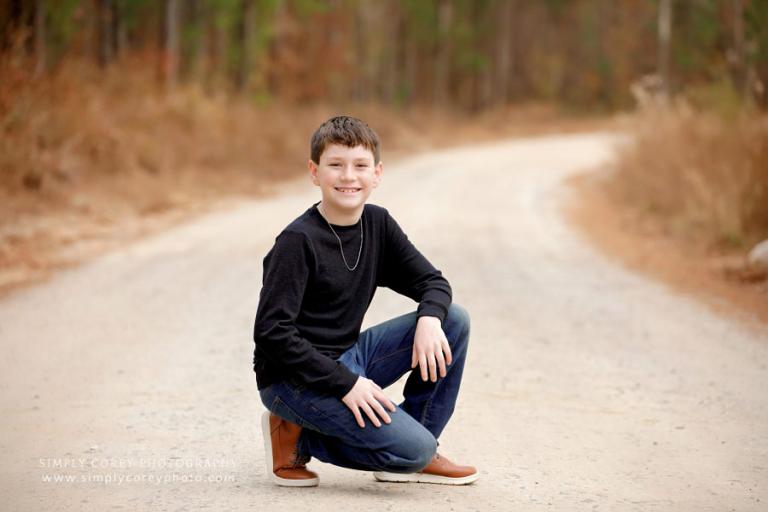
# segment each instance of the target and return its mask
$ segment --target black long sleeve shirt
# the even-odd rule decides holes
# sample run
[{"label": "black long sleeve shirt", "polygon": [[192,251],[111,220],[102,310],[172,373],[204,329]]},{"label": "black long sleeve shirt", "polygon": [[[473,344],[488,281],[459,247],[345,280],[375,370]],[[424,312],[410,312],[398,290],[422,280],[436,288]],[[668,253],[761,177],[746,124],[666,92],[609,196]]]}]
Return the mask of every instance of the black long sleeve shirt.
[{"label": "black long sleeve shirt", "polygon": [[[453,296],[450,285],[440,272],[418,251],[386,209],[372,204],[366,204],[360,220],[354,226],[332,226],[341,241],[348,266],[354,266],[359,252],[360,260],[354,271],[348,270],[342,258],[339,242],[316,207],[319,201],[293,221],[278,235],[272,248],[264,258],[263,284],[254,326],[254,367],[259,390],[290,377],[310,387],[325,391],[341,399],[354,385],[358,377],[336,359],[357,341],[364,316],[378,286],[387,287],[418,302],[417,316],[436,316],[443,322]],[[361,221],[363,244],[360,253]]]}]

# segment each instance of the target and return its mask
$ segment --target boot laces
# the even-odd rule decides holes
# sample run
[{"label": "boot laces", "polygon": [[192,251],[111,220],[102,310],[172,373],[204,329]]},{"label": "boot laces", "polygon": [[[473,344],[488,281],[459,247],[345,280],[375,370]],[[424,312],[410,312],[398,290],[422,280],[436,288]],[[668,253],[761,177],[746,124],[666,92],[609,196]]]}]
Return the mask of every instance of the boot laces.
[{"label": "boot laces", "polygon": [[298,451],[294,450],[291,454],[291,467],[294,469],[304,469],[306,465],[309,461],[309,457],[299,457]]}]

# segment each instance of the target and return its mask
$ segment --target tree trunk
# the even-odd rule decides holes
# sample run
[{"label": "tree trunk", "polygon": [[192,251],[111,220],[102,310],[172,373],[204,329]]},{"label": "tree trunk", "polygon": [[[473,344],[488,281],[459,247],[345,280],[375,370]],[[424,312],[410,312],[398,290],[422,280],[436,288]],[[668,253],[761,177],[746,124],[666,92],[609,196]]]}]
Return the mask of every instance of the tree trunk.
[{"label": "tree trunk", "polygon": [[730,56],[733,72],[732,74],[735,88],[741,96],[743,100],[748,100],[750,96],[748,74],[749,76],[746,50],[744,20],[744,0],[732,0],[733,32],[733,49]]},{"label": "tree trunk", "polygon": [[369,89],[370,83],[368,71],[370,65],[369,58],[369,38],[371,37],[367,17],[365,11],[371,8],[369,2],[359,1],[357,4],[353,14],[354,26],[354,38],[355,43],[352,51],[356,69],[355,85],[352,94],[355,99],[360,102],[364,102],[369,99]]},{"label": "tree trunk", "polygon": [[394,105],[399,99],[399,89],[402,83],[402,73],[405,61],[404,34],[405,29],[401,7],[398,3],[392,2],[392,10],[387,18],[388,37],[392,44],[386,46],[389,53],[388,66],[386,70],[386,74],[382,79],[384,83],[384,99],[387,104]]},{"label": "tree trunk", "polygon": [[284,51],[283,46],[284,46],[290,14],[286,0],[276,0],[272,25],[272,35],[270,39],[268,48],[269,58],[269,64],[267,67],[267,76],[266,80],[269,93],[272,97],[281,97],[284,92],[284,79],[277,69],[280,65]]},{"label": "tree trunk", "polygon": [[499,103],[506,103],[509,99],[509,88],[511,69],[511,47],[513,31],[512,26],[512,21],[514,3],[513,0],[501,0],[497,29],[496,56],[496,86],[495,101]]},{"label": "tree trunk", "polygon": [[435,63],[435,71],[433,89],[433,101],[434,105],[441,106],[447,102],[448,92],[448,82],[451,53],[451,44],[450,31],[453,19],[453,4],[452,0],[440,0],[438,8],[438,46],[437,57]]},{"label": "tree trunk", "polygon": [[474,21],[475,27],[490,27],[486,30],[474,29],[474,39],[477,46],[487,58],[482,65],[482,68],[477,70],[479,90],[477,92],[473,107],[473,111],[480,111],[487,108],[493,103],[496,86],[495,52],[496,48],[495,45],[497,41],[494,33],[492,33],[493,27],[493,16],[497,14],[495,6],[493,4],[483,7],[475,7]]},{"label": "tree trunk", "polygon": [[400,83],[401,92],[401,99],[403,99],[405,104],[411,104],[416,99],[417,89],[418,58],[418,45],[416,39],[416,35],[412,33],[412,26],[405,33],[406,41],[404,45],[404,62],[403,79]]},{"label": "tree trunk", "polygon": [[119,57],[125,45],[125,34],[121,22],[119,2],[115,0],[112,0],[111,10],[110,11],[111,17],[110,21],[111,25],[110,29],[111,37],[111,51],[113,59],[115,59]]},{"label": "tree trunk", "polygon": [[41,76],[46,70],[47,63],[46,54],[46,36],[45,32],[46,24],[45,20],[46,16],[44,0],[35,0],[34,9],[34,41],[35,67],[34,76]]},{"label": "tree trunk", "polygon": [[163,64],[163,73],[166,89],[171,90],[175,87],[178,81],[179,65],[179,28],[178,19],[179,7],[178,0],[165,0],[165,26],[164,41]]},{"label": "tree trunk", "polygon": [[236,87],[238,91],[242,91],[248,88],[253,62],[255,27],[255,4],[254,0],[241,0],[240,7],[240,12],[239,41],[241,54],[241,58],[239,63],[236,81]]},{"label": "tree trunk", "polygon": [[113,28],[112,14],[113,12],[113,0],[96,0],[96,5],[97,49],[97,60],[99,67],[104,68],[111,62],[113,51],[113,36],[112,32]]},{"label": "tree trunk", "polygon": [[188,0],[190,21],[197,29],[198,33],[194,39],[190,55],[190,60],[188,70],[188,77],[193,81],[199,83],[204,83],[203,76],[204,78],[209,38],[207,20],[210,15],[207,11],[202,0]]},{"label": "tree trunk", "polygon": [[668,101],[671,94],[670,61],[671,28],[672,22],[672,0],[660,0],[658,15],[658,66],[660,81],[660,91],[663,101]]}]

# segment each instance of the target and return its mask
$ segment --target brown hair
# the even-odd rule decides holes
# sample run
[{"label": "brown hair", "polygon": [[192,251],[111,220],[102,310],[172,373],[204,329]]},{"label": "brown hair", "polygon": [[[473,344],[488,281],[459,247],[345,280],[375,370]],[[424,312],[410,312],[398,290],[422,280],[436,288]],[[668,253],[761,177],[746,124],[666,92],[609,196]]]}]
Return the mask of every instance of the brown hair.
[{"label": "brown hair", "polygon": [[374,165],[380,162],[380,141],[376,132],[360,119],[348,116],[336,116],[324,122],[314,133],[311,139],[311,160],[319,165],[320,156],[329,144],[337,144],[349,147],[354,147],[361,145],[371,151],[374,157]]}]

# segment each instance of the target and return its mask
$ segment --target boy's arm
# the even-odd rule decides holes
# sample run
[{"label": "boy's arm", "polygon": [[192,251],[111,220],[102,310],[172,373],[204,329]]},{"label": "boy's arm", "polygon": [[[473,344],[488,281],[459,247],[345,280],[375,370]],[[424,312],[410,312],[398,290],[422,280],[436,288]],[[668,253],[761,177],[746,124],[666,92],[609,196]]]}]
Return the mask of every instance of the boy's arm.
[{"label": "boy's arm", "polygon": [[262,289],[254,327],[254,340],[258,350],[273,364],[313,388],[325,391],[340,398],[347,394],[359,377],[342,364],[321,353],[306,339],[302,337],[295,326],[310,273],[310,266],[314,260],[309,242],[302,233],[284,232],[276,240],[275,245],[265,261]]},{"label": "boy's arm", "polygon": [[379,284],[387,287],[418,302],[417,317],[429,316],[436,317],[443,323],[452,299],[452,291],[449,283],[442,275],[416,248],[394,219],[386,212],[386,236],[383,259],[384,259]]},{"label": "boy's arm", "polygon": [[451,364],[452,356],[449,344],[442,327],[452,300],[452,291],[448,282],[442,275],[412,244],[394,219],[387,214],[386,218],[387,222],[382,284],[419,302],[417,313],[418,319],[414,339],[411,368],[419,366],[422,380],[436,382],[438,377],[444,377],[447,373],[446,366]]}]

